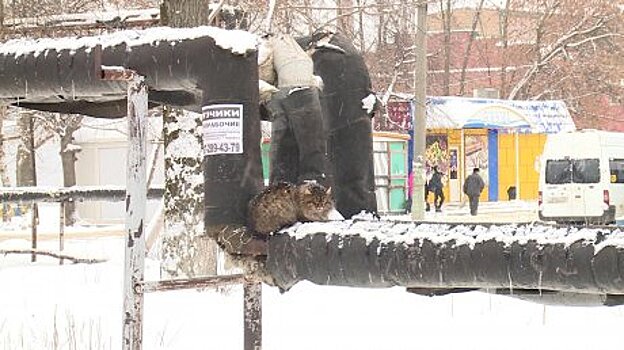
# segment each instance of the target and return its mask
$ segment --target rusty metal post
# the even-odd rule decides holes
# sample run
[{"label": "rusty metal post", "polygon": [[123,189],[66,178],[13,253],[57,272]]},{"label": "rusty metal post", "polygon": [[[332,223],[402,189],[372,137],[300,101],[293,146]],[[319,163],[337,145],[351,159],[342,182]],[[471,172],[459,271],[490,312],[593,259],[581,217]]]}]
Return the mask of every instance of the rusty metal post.
[{"label": "rusty metal post", "polygon": [[244,350],[261,350],[262,346],[262,283],[246,281],[243,286],[244,292]]},{"label": "rusty metal post", "polygon": [[[61,201],[59,204],[60,211],[59,216],[59,252],[62,252],[64,249],[64,239],[65,217],[65,201]],[[64,264],[64,259],[60,258],[59,262],[60,266]]]},{"label": "rusty metal post", "polygon": [[[32,248],[34,252],[37,248],[37,241],[38,211],[38,207],[37,203],[33,203],[31,213],[31,248]],[[37,254],[33,252],[31,256],[31,262],[36,262],[37,258]]]},{"label": "rusty metal post", "polygon": [[128,143],[126,185],[126,241],[124,279],[123,330],[122,350],[142,350],[143,310],[144,295],[143,290],[144,269],[146,246],[144,232],[145,209],[147,200],[146,172],[146,129],[148,106],[147,86],[143,77],[130,70],[126,70],[122,67],[102,67],[101,79],[110,80],[123,80],[128,82],[127,93]]},{"label": "rusty metal post", "polygon": [[[31,162],[32,174],[33,178],[32,185],[37,186],[36,158],[34,137],[34,119],[33,115],[30,115],[29,122],[29,144],[28,148],[31,153]],[[38,207],[37,203],[33,203],[32,207],[31,218],[31,242],[33,251],[37,249],[38,224],[39,222]],[[34,252],[31,257],[31,262],[36,262],[37,256]]]},{"label": "rusty metal post", "polygon": [[414,65],[414,96],[415,108],[413,118],[414,131],[413,154],[413,181],[411,214],[412,220],[423,220],[425,209],[424,197],[426,156],[425,157],[426,141],[426,96],[427,60],[426,56],[427,12],[427,1],[420,1],[416,7],[415,42],[416,59]]}]

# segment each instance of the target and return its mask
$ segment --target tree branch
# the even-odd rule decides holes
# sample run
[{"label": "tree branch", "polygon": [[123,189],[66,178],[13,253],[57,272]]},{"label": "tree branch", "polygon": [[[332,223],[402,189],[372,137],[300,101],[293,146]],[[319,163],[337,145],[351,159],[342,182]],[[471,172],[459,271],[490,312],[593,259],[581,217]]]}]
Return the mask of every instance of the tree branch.
[{"label": "tree branch", "polygon": [[6,255],[11,254],[18,254],[29,255],[33,254],[47,256],[54,258],[60,259],[67,260],[75,264],[80,263],[87,263],[85,264],[101,263],[107,261],[103,259],[87,258],[81,258],[61,253],[52,252],[33,249],[0,249],[0,254]]},{"label": "tree branch", "polygon": [[[541,58],[534,62],[532,66],[517,83],[509,94],[509,99],[515,99],[522,89],[532,80],[533,80],[542,67],[548,64],[565,52],[566,48],[577,48],[585,44],[606,38],[620,35],[615,33],[595,33],[605,28],[610,17],[602,17],[589,27],[585,29],[580,30],[588,22],[588,17],[586,16],[570,30],[551,45],[547,46],[545,54],[541,55]],[[589,37],[585,36],[592,35]]]}]

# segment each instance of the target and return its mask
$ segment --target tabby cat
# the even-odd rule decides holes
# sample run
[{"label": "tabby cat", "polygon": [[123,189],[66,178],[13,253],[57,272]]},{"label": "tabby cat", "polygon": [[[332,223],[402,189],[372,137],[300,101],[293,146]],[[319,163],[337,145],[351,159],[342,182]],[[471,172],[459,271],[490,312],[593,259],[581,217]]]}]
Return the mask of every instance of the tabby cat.
[{"label": "tabby cat", "polygon": [[283,182],[270,186],[256,196],[249,202],[248,213],[248,225],[257,235],[266,236],[273,232],[298,222],[321,221],[326,221],[330,212],[334,209],[334,205],[331,194],[331,188],[327,188],[315,182],[308,182],[298,185]]}]

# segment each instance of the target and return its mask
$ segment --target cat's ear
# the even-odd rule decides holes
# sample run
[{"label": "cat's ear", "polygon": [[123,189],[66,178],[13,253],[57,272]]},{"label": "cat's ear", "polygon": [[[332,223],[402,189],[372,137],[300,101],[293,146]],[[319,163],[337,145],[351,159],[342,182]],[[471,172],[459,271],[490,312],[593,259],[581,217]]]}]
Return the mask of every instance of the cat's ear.
[{"label": "cat's ear", "polygon": [[327,196],[328,195],[331,195],[331,192],[332,188],[330,187],[328,187],[326,191]]},{"label": "cat's ear", "polygon": [[312,193],[311,188],[308,186],[306,186],[304,192],[305,195],[311,195]]}]

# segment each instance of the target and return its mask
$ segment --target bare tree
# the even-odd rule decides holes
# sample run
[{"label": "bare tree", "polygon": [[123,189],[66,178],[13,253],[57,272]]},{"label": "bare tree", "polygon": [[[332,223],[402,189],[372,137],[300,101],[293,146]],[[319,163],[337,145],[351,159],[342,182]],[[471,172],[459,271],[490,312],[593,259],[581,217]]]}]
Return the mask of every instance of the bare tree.
[{"label": "bare tree", "polygon": [[510,7],[512,0],[505,0],[504,7],[501,12],[501,22],[500,26],[501,30],[501,37],[500,39],[502,54],[503,52],[500,76],[500,93],[502,96],[506,96],[507,92],[508,79],[507,74],[507,70],[509,63],[507,52],[509,47],[509,37]]},{"label": "bare tree", "polygon": [[4,147],[5,135],[6,135],[3,128],[4,124],[4,120],[6,119],[7,113],[7,107],[4,105],[0,105],[0,185],[8,187],[11,185],[6,166],[5,153]]},{"label": "bare tree", "polygon": [[[577,1],[569,0],[527,2],[525,5],[534,5],[534,12],[541,13],[533,29],[535,34],[534,46],[530,47],[527,53],[534,58],[529,68],[518,81],[514,83],[507,97],[511,99],[522,98],[530,98],[540,95],[544,95],[543,82],[561,81],[562,77],[576,85],[583,82],[576,78],[583,78],[578,75],[569,77],[570,68],[581,69],[597,69],[596,63],[600,62],[599,58],[604,55],[622,54],[617,44],[617,38],[622,38],[622,33],[618,31],[616,22],[621,21],[617,6],[608,1],[593,0],[581,7]],[[594,87],[602,91],[597,83]]]},{"label": "bare tree", "polygon": [[443,43],[443,58],[444,62],[443,87],[443,95],[450,95],[450,86],[451,78],[450,74],[451,60],[451,55],[452,49],[451,45],[452,25],[452,0],[440,0],[440,13],[442,17],[443,27],[443,34],[444,38]]},{"label": "bare tree", "polygon": [[[198,114],[185,112],[179,109],[165,108],[163,114],[163,134],[165,154],[165,173],[167,174],[165,182],[165,234],[162,242],[161,257],[164,262],[161,269],[170,276],[184,276],[191,277],[216,274],[216,244],[205,235],[204,214],[203,159],[201,150],[202,140],[201,127],[203,118]],[[209,2],[205,0],[186,1],[178,0],[165,0],[161,7],[161,12],[166,24],[177,26],[195,26],[210,23],[206,22],[215,17],[218,23],[221,18],[221,24],[227,27],[233,27],[249,24],[239,19],[244,17],[244,13],[230,21],[220,17],[211,16]],[[185,140],[185,145],[192,144],[194,149],[180,152],[180,147],[172,147],[180,140]]]},{"label": "bare tree", "polygon": [[[76,155],[80,150],[74,143],[74,134],[82,125],[83,117],[79,115],[71,115],[55,113],[45,113],[37,118],[37,124],[41,126],[42,131],[36,132],[39,138],[35,142],[35,148],[37,148],[46,141],[51,138],[57,138],[60,143],[59,156],[60,154],[63,173],[63,187],[70,187],[76,185],[76,164],[77,160]],[[65,224],[72,225],[76,222],[75,211],[75,203],[69,202],[65,204]]]},{"label": "bare tree", "polygon": [[464,95],[465,91],[466,83],[466,71],[468,66],[469,60],[472,54],[472,50],[474,41],[477,34],[477,27],[480,19],[480,15],[484,5],[485,0],[480,0],[476,10],[472,18],[472,22],[470,32],[470,34],[463,57],[462,65],[461,70],[460,82],[459,95]]},{"label": "bare tree", "polygon": [[[6,167],[5,158],[4,142],[5,138],[5,134],[3,129],[4,123],[6,116],[6,106],[0,104],[0,186],[11,186],[10,181]],[[8,206],[3,204],[2,211],[2,221],[5,222],[9,220],[8,211]]]},{"label": "bare tree", "polygon": [[22,110],[19,114],[17,121],[17,129],[20,136],[20,141],[17,147],[16,160],[16,182],[17,186],[36,186],[35,149],[35,118],[34,113],[30,111]]}]

